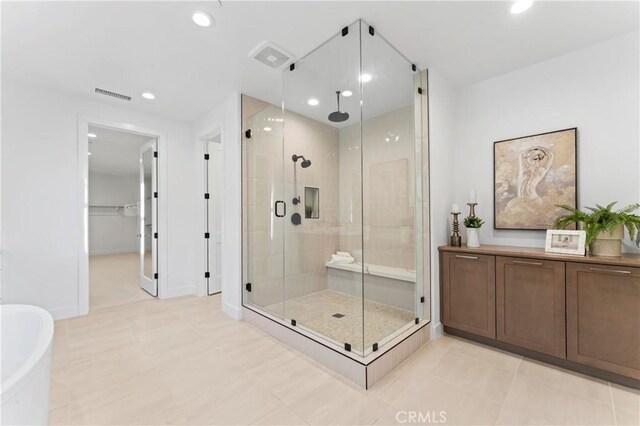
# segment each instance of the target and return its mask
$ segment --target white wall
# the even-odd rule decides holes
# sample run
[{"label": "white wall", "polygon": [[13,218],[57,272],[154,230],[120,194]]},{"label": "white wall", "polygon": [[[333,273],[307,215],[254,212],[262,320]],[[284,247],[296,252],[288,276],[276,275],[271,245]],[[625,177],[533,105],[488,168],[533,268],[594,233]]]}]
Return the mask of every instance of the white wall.
[{"label": "white wall", "polygon": [[[516,137],[573,127],[578,127],[578,202],[581,207],[618,201],[620,207],[640,201],[639,74],[639,51],[638,32],[608,41],[461,89],[456,96],[457,110],[455,124],[455,169],[451,175],[455,182],[455,201],[464,206],[470,188],[478,191],[479,214],[487,223],[481,230],[481,242],[487,244],[531,246],[544,246],[545,233],[540,231],[497,231],[493,229],[493,142]],[[638,250],[626,239],[626,250]],[[432,122],[432,130],[436,131],[436,124]]]},{"label": "white wall", "polygon": [[[95,208],[89,208],[89,255],[95,255],[134,252],[139,252],[139,238],[137,237],[139,225],[137,216],[125,216],[123,209]],[[138,203],[140,196],[139,176],[120,176],[103,173],[89,173],[89,205],[102,206],[133,204]]]},{"label": "white wall", "polygon": [[43,307],[53,313],[56,318],[78,315],[80,227],[79,204],[78,116],[87,116],[161,130],[167,137],[167,152],[160,152],[160,156],[165,155],[168,162],[167,184],[167,193],[159,195],[166,198],[167,235],[159,234],[168,247],[166,258],[160,258],[160,280],[166,287],[165,298],[195,292],[196,257],[200,241],[193,238],[195,233],[197,194],[195,185],[197,173],[193,166],[195,159],[190,124],[151,116],[64,94],[21,87],[9,81],[2,81],[2,207],[2,243],[4,254],[2,275],[3,301],[7,303],[28,303]]},{"label": "white wall", "polygon": [[443,332],[440,322],[439,267],[438,245],[448,244],[448,238],[450,234],[450,212],[454,197],[453,177],[455,164],[454,159],[455,95],[453,88],[436,70],[431,69],[428,73],[429,115],[430,182],[430,200],[431,210],[430,214],[431,244],[431,317],[432,337],[436,337]]},{"label": "white wall", "polygon": [[[199,175],[197,181],[201,183],[199,192],[203,192],[204,184],[204,171],[203,162],[204,146],[207,136],[220,131],[221,136],[223,155],[223,182],[222,221],[222,310],[228,315],[237,320],[242,319],[242,252],[241,151],[241,114],[240,93],[234,93],[225,101],[193,124],[192,148],[195,143],[197,153],[193,168]],[[197,271],[203,270],[204,264],[204,251],[203,234],[205,218],[203,204],[199,202],[194,210],[199,219],[193,221],[196,225],[194,233],[200,252],[197,256],[201,261]],[[204,294],[204,278],[199,287],[199,294]],[[197,196],[202,197],[201,193]]]}]

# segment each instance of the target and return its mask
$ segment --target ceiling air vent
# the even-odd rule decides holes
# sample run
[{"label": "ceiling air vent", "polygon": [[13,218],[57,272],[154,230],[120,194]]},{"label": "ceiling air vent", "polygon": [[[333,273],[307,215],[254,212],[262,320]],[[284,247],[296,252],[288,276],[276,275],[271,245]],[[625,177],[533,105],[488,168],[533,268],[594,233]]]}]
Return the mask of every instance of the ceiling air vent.
[{"label": "ceiling air vent", "polygon": [[268,41],[264,41],[250,52],[249,56],[272,68],[279,69],[284,68],[292,62],[294,58],[292,54]]},{"label": "ceiling air vent", "polygon": [[131,101],[132,98],[129,96],[110,91],[99,88],[95,88],[95,93],[97,93],[103,95],[110,96],[118,99],[127,101]]}]

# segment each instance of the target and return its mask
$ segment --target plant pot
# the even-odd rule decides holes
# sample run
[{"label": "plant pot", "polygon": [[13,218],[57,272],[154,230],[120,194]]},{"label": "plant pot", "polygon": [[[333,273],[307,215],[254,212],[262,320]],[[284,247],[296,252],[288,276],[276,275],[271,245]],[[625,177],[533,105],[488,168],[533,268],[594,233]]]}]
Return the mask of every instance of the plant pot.
[{"label": "plant pot", "polygon": [[478,228],[467,228],[467,246],[475,248],[480,247]]},{"label": "plant pot", "polygon": [[621,256],[622,239],[624,238],[624,227],[621,225],[615,228],[614,228],[612,232],[602,231],[598,234],[595,241],[590,246],[590,254],[597,256],[608,256],[612,257]]}]

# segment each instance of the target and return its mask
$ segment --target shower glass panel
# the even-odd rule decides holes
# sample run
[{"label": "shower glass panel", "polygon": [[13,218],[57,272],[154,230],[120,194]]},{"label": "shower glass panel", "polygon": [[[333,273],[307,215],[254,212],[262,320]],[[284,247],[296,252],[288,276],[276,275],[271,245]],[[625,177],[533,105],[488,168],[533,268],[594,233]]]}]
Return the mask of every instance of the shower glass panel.
[{"label": "shower glass panel", "polygon": [[417,222],[422,220],[422,213],[415,208],[422,200],[417,194],[422,188],[420,184],[422,173],[421,140],[416,138],[416,128],[420,121],[419,108],[415,108],[414,76],[419,78],[419,72],[413,70],[412,64],[364,21],[361,28],[362,100],[362,148],[360,153],[362,162],[363,222],[363,252],[362,263],[366,265],[364,279],[364,314],[365,348],[371,348],[375,342],[379,348],[401,331],[412,326],[420,315],[417,311],[422,289],[416,285],[418,269],[422,269],[422,257],[416,254],[422,239],[417,237]]},{"label": "shower glass panel", "polygon": [[423,148],[422,111],[426,82],[412,64],[366,23],[358,20],[283,71],[283,103],[277,106],[246,96],[242,98],[243,138],[243,264],[245,306],[277,318],[323,342],[364,357],[379,349],[419,321],[429,321],[428,254],[428,190],[427,149]]},{"label": "shower glass panel", "polygon": [[243,115],[244,127],[250,131],[249,137],[245,137],[243,147],[243,188],[244,242],[243,240],[245,282],[250,283],[251,291],[245,291],[245,299],[250,304],[280,318],[284,318],[283,306],[284,276],[284,219],[285,209],[283,188],[284,184],[282,177],[283,160],[282,113],[281,108],[253,99],[247,102],[243,97]]},{"label": "shower glass panel", "polygon": [[[362,201],[360,146],[360,104],[359,89],[360,59],[359,21],[346,28],[345,35],[339,33],[305,57],[295,62],[294,68],[284,72],[283,91],[284,121],[284,163],[285,201],[292,203],[288,215],[299,215],[301,220],[285,220],[285,250],[284,309],[286,320],[294,320],[296,325],[329,341],[358,353],[363,352],[363,265],[359,261],[362,255]],[[305,187],[317,188],[322,195],[317,219],[307,219],[305,212]],[[351,139],[346,143],[342,143],[341,134],[347,128]],[[292,161],[300,156],[308,162]],[[346,253],[338,257],[338,252]]]}]

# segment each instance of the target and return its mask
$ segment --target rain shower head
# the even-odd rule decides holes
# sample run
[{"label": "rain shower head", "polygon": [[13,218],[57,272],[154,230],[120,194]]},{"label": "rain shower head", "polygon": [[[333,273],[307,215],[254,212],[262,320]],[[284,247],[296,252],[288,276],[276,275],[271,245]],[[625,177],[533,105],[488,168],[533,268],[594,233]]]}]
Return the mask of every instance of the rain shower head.
[{"label": "rain shower head", "polygon": [[301,166],[303,168],[307,168],[311,166],[311,161],[307,159],[305,159],[305,157],[301,155],[295,155],[295,153],[292,157],[293,162],[296,163],[298,159],[302,159]]},{"label": "rain shower head", "polygon": [[349,119],[349,114],[346,112],[341,112],[340,109],[340,96],[341,92],[340,91],[336,91],[337,99],[337,111],[330,113],[328,117],[329,121],[334,122],[343,122]]}]

